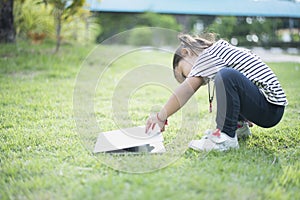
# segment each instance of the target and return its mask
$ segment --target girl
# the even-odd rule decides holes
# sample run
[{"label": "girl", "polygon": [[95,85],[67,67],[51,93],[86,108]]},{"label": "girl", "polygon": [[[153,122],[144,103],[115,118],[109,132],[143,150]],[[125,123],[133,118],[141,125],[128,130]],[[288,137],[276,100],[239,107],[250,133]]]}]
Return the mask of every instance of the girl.
[{"label": "girl", "polygon": [[[179,35],[180,45],[174,54],[173,63],[174,76],[179,83],[181,83],[171,96],[160,112],[153,116],[149,117],[146,123],[146,133],[157,124],[163,132],[168,118],[182,107],[197,90],[202,86],[209,83],[214,79],[217,104],[216,130],[207,132],[206,135],[199,140],[193,140],[188,147],[199,150],[216,150],[223,151],[232,148],[239,148],[237,136],[242,134],[247,135],[251,135],[247,121],[251,121],[257,125],[263,127],[271,127],[276,125],[282,118],[287,101],[286,96],[276,76],[268,66],[256,55],[249,50],[236,47],[223,40],[214,41],[214,39],[205,39],[202,37],[193,37],[189,35]],[[209,101],[212,102],[213,94],[209,94]]]}]

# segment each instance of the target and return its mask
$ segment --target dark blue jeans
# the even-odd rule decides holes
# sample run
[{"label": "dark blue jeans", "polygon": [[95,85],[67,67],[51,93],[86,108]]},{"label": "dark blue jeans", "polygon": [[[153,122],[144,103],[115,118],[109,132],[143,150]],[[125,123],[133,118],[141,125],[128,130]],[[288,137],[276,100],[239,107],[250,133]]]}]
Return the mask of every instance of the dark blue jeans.
[{"label": "dark blue jeans", "polygon": [[260,91],[256,85],[254,84],[240,72],[231,68],[224,68],[218,72],[215,78],[215,82],[217,103],[217,114],[216,121],[218,129],[232,137],[235,137],[235,132],[237,128],[237,122],[240,120],[248,120],[254,123],[259,126],[267,128],[274,126],[280,121],[283,115],[284,111],[284,106],[275,105],[268,102],[265,97]]}]

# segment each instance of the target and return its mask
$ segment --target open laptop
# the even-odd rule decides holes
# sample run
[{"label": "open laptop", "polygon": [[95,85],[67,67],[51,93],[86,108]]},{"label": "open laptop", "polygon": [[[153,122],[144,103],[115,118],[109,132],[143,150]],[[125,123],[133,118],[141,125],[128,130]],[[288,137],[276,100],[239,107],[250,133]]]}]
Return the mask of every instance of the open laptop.
[{"label": "open laptop", "polygon": [[162,153],[166,151],[163,142],[163,137],[157,125],[150,133],[145,134],[145,126],[138,126],[136,127],[128,128],[116,130],[105,132],[100,133],[98,136],[97,141],[94,148],[94,153],[98,153],[102,152],[109,153]]}]

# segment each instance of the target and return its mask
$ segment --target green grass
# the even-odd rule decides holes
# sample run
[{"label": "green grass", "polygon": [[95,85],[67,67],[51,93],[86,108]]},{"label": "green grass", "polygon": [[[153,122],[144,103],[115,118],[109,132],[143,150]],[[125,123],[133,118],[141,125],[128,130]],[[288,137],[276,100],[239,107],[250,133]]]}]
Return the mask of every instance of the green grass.
[{"label": "green grass", "polygon": [[[1,45],[0,53],[0,199],[222,199],[300,199],[300,149],[300,102],[300,63],[268,63],[277,75],[287,94],[289,103],[282,121],[275,127],[268,129],[256,127],[252,128],[253,136],[248,140],[240,143],[241,148],[223,153],[213,152],[206,154],[191,150],[175,152],[176,160],[166,167],[149,173],[135,174],[117,171],[104,163],[109,163],[115,167],[126,171],[126,164],[132,161],[143,161],[130,163],[138,170],[148,170],[147,165],[161,164],[160,158],[167,159],[161,155],[149,157],[148,155],[115,157],[95,156],[88,150],[83,138],[77,132],[73,111],[73,94],[76,78],[83,60],[93,47],[91,46],[65,45],[58,54],[53,55],[49,44],[30,47],[25,43],[21,43],[17,46]],[[119,79],[127,75],[137,65],[150,62],[171,64],[171,54],[144,53],[136,52],[115,61],[101,79],[95,92],[95,116],[102,130],[111,130],[116,128],[111,110],[111,99]],[[196,96],[200,114],[188,114],[181,118],[181,112],[171,117],[169,126],[165,134],[165,143],[168,150],[187,144],[182,133],[181,123],[192,119],[201,122],[195,133],[198,134],[212,125],[213,115],[207,115],[207,89],[202,87]],[[168,98],[170,91],[156,86],[145,86],[132,93],[129,104],[129,115],[134,125],[142,125],[150,110],[157,110]],[[92,68],[98,66],[96,61],[88,64]],[[121,82],[120,91],[128,85]],[[104,52],[113,50],[108,48]]]}]

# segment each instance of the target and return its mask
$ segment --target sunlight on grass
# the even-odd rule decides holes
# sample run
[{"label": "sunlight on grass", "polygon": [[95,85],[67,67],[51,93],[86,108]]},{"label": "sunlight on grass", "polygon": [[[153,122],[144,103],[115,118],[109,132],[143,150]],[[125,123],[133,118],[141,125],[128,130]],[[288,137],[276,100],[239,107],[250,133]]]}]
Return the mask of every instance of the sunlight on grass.
[{"label": "sunlight on grass", "polygon": [[[28,43],[15,46],[8,45],[0,50],[0,156],[0,199],[174,199],[300,199],[299,191],[300,183],[299,145],[300,137],[300,88],[300,63],[270,63],[271,67],[277,75],[287,95],[289,102],[284,116],[280,124],[270,129],[261,128],[256,126],[252,128],[253,136],[246,141],[240,141],[240,150],[233,150],[223,153],[217,152],[203,153],[185,149],[190,139],[200,137],[204,130],[214,127],[214,113],[208,114],[207,87],[200,88],[190,106],[171,117],[165,135],[165,143],[168,153],[164,155],[143,155],[106,157],[102,154],[93,155],[88,149],[82,138],[77,132],[76,124],[74,120],[73,95],[76,78],[84,59],[93,47],[65,45],[60,53],[56,55],[51,54],[51,49],[48,45],[28,47]],[[158,110],[170,96],[172,89],[177,86],[172,73],[162,75],[165,79],[170,78],[170,87],[147,84],[134,87],[135,81],[151,79],[151,75],[139,74],[138,70],[148,66],[164,66],[171,71],[172,54],[158,52],[133,52],[115,60],[106,70],[95,87],[94,96],[94,113],[98,124],[103,131],[113,130],[117,128],[112,102],[123,104],[125,99],[126,107],[119,115],[124,118],[124,122],[129,119],[133,125],[142,125],[150,112]],[[147,169],[153,167],[163,168],[152,173],[134,174],[115,171],[100,160],[110,161],[115,166],[121,166],[124,171]],[[87,64],[92,68],[106,63],[98,57],[93,60],[87,60]],[[108,61],[111,51],[117,51],[114,47],[105,47]],[[118,90],[130,99],[114,96]],[[164,159],[171,159],[175,158],[167,167]],[[190,112],[196,102],[198,110]],[[121,52],[127,47],[118,47]],[[135,80],[130,77],[137,76]],[[139,167],[137,161],[141,161]]]}]

